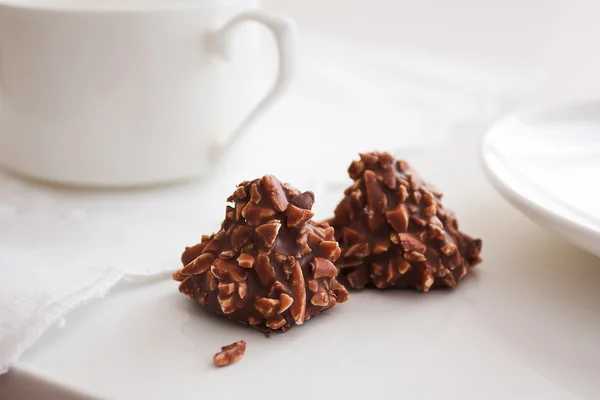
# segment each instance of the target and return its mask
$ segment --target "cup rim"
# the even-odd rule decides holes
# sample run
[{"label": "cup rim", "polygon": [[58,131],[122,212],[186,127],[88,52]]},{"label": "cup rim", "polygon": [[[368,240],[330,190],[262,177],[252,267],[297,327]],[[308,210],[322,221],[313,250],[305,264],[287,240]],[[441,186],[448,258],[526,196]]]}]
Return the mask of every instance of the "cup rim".
[{"label": "cup rim", "polygon": [[87,12],[100,13],[107,12],[111,13],[128,12],[161,11],[193,9],[209,9],[225,7],[257,5],[260,0],[152,0],[145,2],[135,2],[131,0],[110,0],[96,1],[92,4],[83,1],[73,0],[0,0],[0,7],[6,7],[23,10],[36,11],[75,12]]}]

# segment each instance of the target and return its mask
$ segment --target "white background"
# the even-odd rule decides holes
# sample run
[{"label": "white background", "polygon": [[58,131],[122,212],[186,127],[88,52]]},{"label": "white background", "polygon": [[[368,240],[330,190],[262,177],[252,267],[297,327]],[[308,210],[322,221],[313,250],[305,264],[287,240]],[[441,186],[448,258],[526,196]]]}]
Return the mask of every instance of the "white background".
[{"label": "white background", "polygon": [[315,30],[334,37],[388,47],[392,51],[416,51],[427,55],[509,68],[540,67],[552,73],[556,78],[551,84],[552,90],[559,87],[561,96],[579,96],[583,93],[600,92],[600,54],[597,50],[600,43],[600,2],[593,0],[449,0],[369,0],[265,0],[266,7],[276,11],[286,13],[297,19],[303,30]]}]

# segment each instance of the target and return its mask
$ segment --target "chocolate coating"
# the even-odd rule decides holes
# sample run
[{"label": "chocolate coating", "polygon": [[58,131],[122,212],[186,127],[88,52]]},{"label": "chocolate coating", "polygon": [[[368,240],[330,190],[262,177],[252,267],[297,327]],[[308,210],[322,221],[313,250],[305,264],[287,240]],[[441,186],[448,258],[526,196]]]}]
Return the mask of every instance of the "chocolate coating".
[{"label": "chocolate coating", "polygon": [[335,210],[335,217],[329,221],[334,228],[342,253],[336,264],[340,271],[339,280],[350,288],[360,289],[365,287],[388,288],[412,288],[423,291],[439,287],[453,287],[468,273],[469,269],[480,262],[481,240],[472,238],[459,231],[457,220],[452,212],[444,209],[441,201],[442,195],[433,187],[425,183],[405,161],[395,159],[388,153],[361,154],[361,160],[352,162],[347,172],[355,183],[344,191],[345,196]]},{"label": "chocolate coating", "polygon": [[334,236],[334,231],[327,223],[317,224],[312,221],[313,192],[301,192],[269,175],[260,179],[241,183],[229,200],[234,206],[227,206],[225,219],[219,232],[210,236],[203,236],[201,243],[187,248],[182,255],[183,268],[174,273],[173,278],[180,281],[180,291],[201,304],[204,308],[233,320],[263,329],[285,332],[294,324],[298,325],[336,304],[347,300],[348,294],[345,288],[336,280],[337,270],[333,263],[341,253]]}]

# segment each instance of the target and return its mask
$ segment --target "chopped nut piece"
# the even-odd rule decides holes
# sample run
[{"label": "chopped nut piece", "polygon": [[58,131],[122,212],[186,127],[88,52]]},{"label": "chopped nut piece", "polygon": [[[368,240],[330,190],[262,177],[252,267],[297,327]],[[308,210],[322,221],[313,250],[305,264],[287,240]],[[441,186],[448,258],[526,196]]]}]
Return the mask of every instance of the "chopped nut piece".
[{"label": "chopped nut piece", "polygon": [[179,271],[181,275],[186,276],[194,275],[198,275],[206,272],[211,266],[215,258],[209,253],[205,253],[196,258],[196,259]]},{"label": "chopped nut piece", "polygon": [[214,356],[214,364],[218,367],[223,367],[228,366],[239,361],[243,356],[245,352],[246,348],[246,342],[242,340],[226,346],[222,347],[220,352]]},{"label": "chopped nut piece", "polygon": [[282,186],[285,192],[288,197],[292,197],[300,194],[300,191],[295,188],[288,183],[283,183],[283,185]]},{"label": "chopped nut piece", "polygon": [[186,247],[184,252],[182,253],[181,260],[183,265],[187,265],[193,261],[199,256],[203,253],[204,249],[210,240],[212,240],[212,237],[206,235],[202,235],[202,242],[190,247]]},{"label": "chopped nut piece", "polygon": [[413,196],[415,203],[415,204],[419,204],[421,200],[422,196],[422,195],[419,191],[415,191],[414,193],[413,191]]},{"label": "chopped nut piece", "polygon": [[409,219],[410,223],[418,229],[419,228],[424,228],[426,225],[427,227],[427,222],[424,220],[417,217],[410,217]]},{"label": "chopped nut piece", "polygon": [[176,281],[181,281],[185,280],[186,276],[182,274],[181,275],[181,270],[178,270],[172,273],[172,278]]},{"label": "chopped nut piece", "polygon": [[391,189],[395,189],[397,184],[395,173],[394,169],[392,165],[387,165],[389,166],[385,167],[380,176],[382,181],[387,187]]},{"label": "chopped nut piece", "polygon": [[216,277],[212,272],[207,272],[206,275],[207,282],[209,286],[209,290],[213,291],[217,289],[218,285],[218,281]]},{"label": "chopped nut piece", "polygon": [[413,235],[406,233],[399,233],[398,236],[400,240],[400,245],[405,252],[409,252],[414,251],[422,253],[426,252],[427,246]]},{"label": "chopped nut piece", "polygon": [[297,261],[293,267],[292,274],[292,297],[294,301],[290,310],[293,318],[297,325],[303,324],[304,320],[305,313],[306,307],[306,293],[305,282],[301,268],[299,263]]},{"label": "chopped nut piece", "polygon": [[404,172],[405,173],[411,170],[410,166],[408,162],[404,160],[398,160],[397,163],[397,168],[400,172]]},{"label": "chopped nut piece", "polygon": [[[434,206],[434,208],[436,204],[436,200],[431,193],[427,190],[423,188],[421,188],[423,193],[423,197],[424,203],[428,206]],[[432,214],[435,215],[435,212]]]},{"label": "chopped nut piece", "polygon": [[275,299],[268,298],[262,297],[258,297],[254,302],[254,306],[264,317],[270,316],[275,314],[277,309],[279,308],[280,304],[279,300]]},{"label": "chopped nut piece", "polygon": [[336,298],[337,302],[344,302],[348,299],[349,295],[347,289],[341,284],[336,280],[332,280],[331,290]]},{"label": "chopped nut piece", "polygon": [[433,284],[434,282],[434,277],[431,271],[425,271],[422,279],[423,285],[421,289],[425,292],[427,292]]},{"label": "chopped nut piece", "polygon": [[328,305],[329,303],[329,298],[328,294],[324,291],[318,291],[318,292],[314,294],[311,298],[311,304],[312,304],[319,307],[324,307]]},{"label": "chopped nut piece", "polygon": [[211,267],[211,272],[220,280],[229,279],[234,282],[239,282],[244,280],[247,278],[248,272],[246,269],[240,267],[236,262],[231,260],[217,259]]},{"label": "chopped nut piece", "polygon": [[242,282],[238,283],[238,296],[241,298],[239,299],[243,299],[246,297],[248,289],[247,285],[245,282]]},{"label": "chopped nut piece", "polygon": [[284,293],[289,294],[291,293],[289,289],[280,281],[275,281],[270,290],[269,295],[269,296],[274,297],[279,294]]},{"label": "chopped nut piece", "polygon": [[454,245],[450,243],[444,244],[441,248],[442,253],[448,256],[452,255],[457,249],[458,248]]},{"label": "chopped nut piece", "polygon": [[238,186],[234,194],[238,199],[244,199],[247,195],[245,187],[240,185],[241,186]]},{"label": "chopped nut piece", "polygon": [[239,251],[244,244],[249,240],[252,234],[253,230],[250,226],[240,226],[233,231],[231,240],[232,246],[235,251]]},{"label": "chopped nut piece", "polygon": [[379,158],[377,153],[360,153],[359,155],[362,161],[367,164],[367,167],[371,168],[373,165],[379,161]]},{"label": "chopped nut piece", "polygon": [[222,297],[220,294],[217,298],[222,312],[226,315],[233,313],[236,309],[235,304],[233,297]]},{"label": "chopped nut piece", "polygon": [[335,241],[322,241],[319,245],[319,249],[323,257],[331,259],[334,262],[340,257],[341,251],[337,242]]},{"label": "chopped nut piece", "polygon": [[271,264],[267,255],[263,254],[259,254],[254,269],[263,285],[267,286],[268,285],[272,285],[276,278],[274,267]]},{"label": "chopped nut piece", "polygon": [[276,319],[269,320],[267,321],[266,326],[271,329],[276,330],[280,329],[281,328],[286,324],[286,320],[282,317],[278,316],[274,318]]},{"label": "chopped nut piece", "polygon": [[434,203],[424,209],[424,215],[429,217],[434,216],[436,215],[437,209]]},{"label": "chopped nut piece", "polygon": [[248,202],[242,211],[242,215],[250,225],[255,226],[259,225],[273,216],[277,211],[273,209],[268,207],[262,207],[252,202]]},{"label": "chopped nut piece", "polygon": [[298,207],[294,205],[290,205],[286,211],[287,215],[287,227],[297,227],[305,223],[311,219],[314,215],[313,211],[303,209]]},{"label": "chopped nut piece", "polygon": [[326,259],[321,257],[316,257],[313,261],[313,276],[315,279],[324,278],[335,278],[337,275],[337,269],[333,263]]},{"label": "chopped nut piece", "polygon": [[258,190],[258,184],[253,184],[251,187],[250,191],[251,195],[251,199],[250,200],[254,203],[258,205],[262,198]]},{"label": "chopped nut piece", "polygon": [[407,184],[400,186],[398,194],[400,203],[404,203],[408,198],[409,194],[408,196]]},{"label": "chopped nut piece", "polygon": [[428,237],[433,240],[441,241],[445,241],[446,236],[443,229],[439,227],[434,225],[430,225],[428,229]]},{"label": "chopped nut piece", "polygon": [[261,183],[269,198],[275,210],[281,212],[285,211],[288,206],[288,200],[286,195],[284,189],[278,179],[271,175],[267,175],[261,179]]},{"label": "chopped nut piece", "polygon": [[347,257],[365,258],[366,257],[370,254],[370,247],[368,243],[358,243],[358,244],[351,246],[346,252],[344,256]]},{"label": "chopped nut piece", "polygon": [[411,251],[413,252],[406,253],[404,254],[404,258],[411,263],[424,262],[426,259],[425,255],[422,254],[415,251]]},{"label": "chopped nut piece", "polygon": [[232,258],[235,254],[235,252],[231,250],[226,250],[228,251],[222,251],[219,255],[219,257],[223,259],[227,259]]},{"label": "chopped nut piece", "polygon": [[281,222],[277,221],[271,221],[256,228],[255,230],[258,235],[262,238],[266,247],[272,247],[274,244],[281,226]]},{"label": "chopped nut piece", "polygon": [[[429,224],[436,226],[440,228],[444,228],[444,226],[440,220],[437,216],[433,216],[429,218]],[[449,221],[452,222],[452,220]]]},{"label": "chopped nut piece", "polygon": [[255,258],[251,255],[247,253],[241,253],[237,259],[239,265],[243,268],[252,268],[254,264],[255,260]]},{"label": "chopped nut piece", "polygon": [[397,259],[396,261],[396,265],[398,272],[402,275],[403,275],[411,269],[411,264],[406,261],[407,260],[401,259]]},{"label": "chopped nut piece", "polygon": [[348,170],[350,177],[354,179],[355,178],[359,176],[364,170],[364,163],[361,161],[353,161],[350,166]]},{"label": "chopped nut piece", "polygon": [[364,174],[367,197],[368,209],[368,225],[371,232],[375,232],[381,225],[384,221],[383,214],[387,206],[387,199],[382,189],[377,180],[375,173],[368,169]]},{"label": "chopped nut piece", "polygon": [[386,218],[389,223],[397,233],[407,232],[409,219],[408,212],[404,204],[400,204],[396,209],[386,212]]},{"label": "chopped nut piece", "polygon": [[293,299],[288,294],[284,293],[283,292],[280,296],[280,306],[278,312],[280,314],[286,311],[293,303]]},{"label": "chopped nut piece", "polygon": [[234,283],[219,283],[218,285],[219,293],[222,295],[228,295],[233,294],[236,288],[236,284]]}]

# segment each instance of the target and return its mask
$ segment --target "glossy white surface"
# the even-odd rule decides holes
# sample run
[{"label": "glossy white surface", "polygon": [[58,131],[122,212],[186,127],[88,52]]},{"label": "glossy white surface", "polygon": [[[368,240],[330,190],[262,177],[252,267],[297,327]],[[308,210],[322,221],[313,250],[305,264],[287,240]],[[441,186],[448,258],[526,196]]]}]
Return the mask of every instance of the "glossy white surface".
[{"label": "glossy white surface", "polygon": [[[139,2],[128,8],[103,8],[69,7],[68,3],[0,4],[0,113],[0,164],[19,173],[35,178],[74,185],[97,186],[124,186],[143,185],[181,180],[203,174],[213,166],[229,136],[236,136],[268,108],[289,84],[294,71],[295,26],[286,19],[269,16],[257,10],[258,0],[233,2],[176,2],[170,7],[156,7],[156,2],[145,3]],[[266,61],[265,44],[255,23],[272,31],[279,51],[279,70],[271,90],[263,80],[261,70]]]},{"label": "glossy white surface", "polygon": [[[600,383],[597,378],[600,367],[600,345],[597,339],[600,323],[599,260],[542,230],[511,207],[490,187],[477,163],[478,135],[457,135],[437,151],[426,156],[412,157],[414,166],[445,192],[447,205],[456,211],[464,231],[484,238],[483,263],[453,291],[437,291],[426,294],[402,291],[352,293],[352,299],[305,325],[269,339],[242,326],[207,315],[176,291],[176,282],[166,281],[144,286],[122,285],[104,300],[96,301],[68,316],[64,326],[54,328],[28,352],[2,381],[39,382],[40,377],[99,398],[132,399],[262,398],[267,390],[288,399],[361,397],[395,399],[400,395],[413,399],[597,399],[600,395]],[[211,366],[212,356],[220,346],[241,339],[248,341],[247,353],[240,363],[219,371]],[[337,201],[340,188],[334,187],[316,195],[325,210]]]},{"label": "glossy white surface", "polygon": [[521,113],[508,117],[494,125],[486,136],[482,149],[482,157],[490,179],[505,198],[536,222],[595,254],[600,256],[600,189],[597,184],[600,173],[600,101],[590,101],[557,106]]}]

